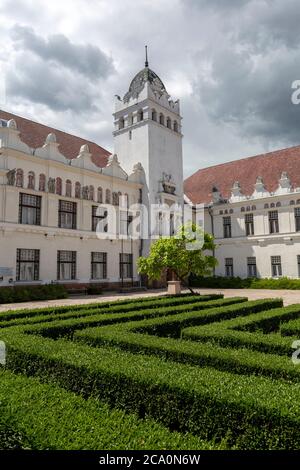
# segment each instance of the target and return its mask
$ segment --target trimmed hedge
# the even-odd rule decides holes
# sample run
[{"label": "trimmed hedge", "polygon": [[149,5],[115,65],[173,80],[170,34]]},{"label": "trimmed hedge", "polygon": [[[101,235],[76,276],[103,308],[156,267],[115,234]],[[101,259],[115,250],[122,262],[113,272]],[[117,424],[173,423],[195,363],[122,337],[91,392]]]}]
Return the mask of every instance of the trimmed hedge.
[{"label": "trimmed hedge", "polygon": [[51,284],[45,284],[47,285],[30,286],[26,286],[0,287],[0,304],[19,302],[33,301],[42,300],[47,300],[67,298],[68,296],[67,292],[63,285]]},{"label": "trimmed hedge", "polygon": [[300,317],[299,319],[300,312],[300,307],[299,310],[299,314],[297,319],[293,319],[286,323],[282,325],[280,331],[283,336],[295,336],[298,340],[300,337]]},{"label": "trimmed hedge", "polygon": [[[225,299],[214,300],[206,302],[201,301],[188,304],[172,305],[167,307],[153,308],[142,310],[137,309],[137,311],[133,310],[127,313],[123,312],[113,314],[104,312],[99,314],[90,314],[84,317],[58,320],[55,318],[48,322],[44,320],[42,324],[31,325],[28,321],[21,321],[17,324],[30,326],[30,332],[55,339],[66,335],[71,336],[74,331],[92,326],[120,323],[147,318],[162,316],[174,315],[181,312],[192,311],[198,312],[202,310],[244,302],[248,299],[245,298],[229,298]],[[10,326],[10,323],[6,325],[4,321],[0,326]]]},{"label": "trimmed hedge", "polygon": [[38,450],[53,449],[74,450],[155,449],[210,449],[218,447],[189,434],[185,435],[175,432],[171,432],[166,428],[150,419],[141,420],[134,414],[126,414],[122,411],[109,408],[107,404],[93,399],[85,400],[81,397],[57,387],[40,383],[37,379],[24,377],[15,375],[8,371],[0,370],[0,401],[1,405],[0,424],[0,449],[29,449]]},{"label": "trimmed hedge", "polygon": [[182,338],[197,341],[215,343],[223,347],[246,348],[262,352],[288,356],[291,357],[291,346],[292,340],[281,336],[279,332],[284,328],[285,324],[289,325],[289,319],[298,318],[300,314],[300,305],[297,304],[286,307],[265,311],[244,317],[239,317],[221,322],[217,324],[189,327],[182,331]]},{"label": "trimmed hedge", "polygon": [[220,276],[204,277],[196,277],[190,276],[190,284],[192,287],[221,288],[242,289],[240,288],[259,289],[279,289],[300,290],[300,279],[292,279],[285,277],[279,279],[267,278],[256,278],[224,277]]},{"label": "trimmed hedge", "polygon": [[[93,346],[113,345],[132,352],[143,352],[149,354],[153,354],[178,362],[193,364],[201,366],[211,366],[220,370],[233,371],[240,373],[249,373],[293,380],[300,380],[300,369],[295,368],[289,357],[280,358],[276,355],[264,354],[243,349],[235,350],[214,345],[213,349],[211,345],[195,343],[188,341],[178,341],[169,338],[178,336],[179,331],[184,325],[202,323],[205,310],[199,317],[188,314],[177,315],[170,318],[160,318],[148,320],[131,322],[124,325],[117,324],[112,326],[91,328],[74,333],[74,339],[81,341]],[[270,303],[259,301],[253,301],[243,305],[243,309],[240,305],[231,307],[233,317],[241,311],[243,315],[249,314],[254,311],[258,312],[264,309],[273,307]],[[163,324],[164,331],[168,333],[168,339],[138,333],[137,332],[154,330],[154,326],[161,333],[160,329]],[[208,312],[208,318],[213,321],[210,314],[215,312]],[[213,323],[214,328],[217,329],[217,325]]]},{"label": "trimmed hedge", "polygon": [[137,412],[141,416],[150,416],[171,428],[183,432],[191,432],[206,440],[227,438],[228,445],[238,448],[257,449],[298,449],[300,444],[299,426],[300,418],[299,387],[295,384],[262,377],[239,375],[229,372],[223,372],[207,367],[199,367],[165,361],[156,357],[140,355],[105,347],[98,349],[60,339],[56,341],[39,337],[33,338],[21,333],[21,327],[6,330],[2,338],[7,342],[8,352],[8,367],[18,372],[41,377],[75,392],[100,398],[112,405],[130,412]]},{"label": "trimmed hedge", "polygon": [[41,321],[45,321],[45,317],[54,314],[61,319],[65,314],[65,318],[97,313],[100,311],[115,313],[116,312],[125,312],[133,310],[144,309],[146,306],[148,309],[155,308],[162,305],[168,306],[180,304],[223,299],[223,294],[200,295],[183,294],[185,295],[176,296],[148,297],[142,298],[121,300],[78,305],[40,308],[41,309],[24,309],[7,311],[2,313],[0,311],[0,320],[10,320],[31,317],[40,317]]}]

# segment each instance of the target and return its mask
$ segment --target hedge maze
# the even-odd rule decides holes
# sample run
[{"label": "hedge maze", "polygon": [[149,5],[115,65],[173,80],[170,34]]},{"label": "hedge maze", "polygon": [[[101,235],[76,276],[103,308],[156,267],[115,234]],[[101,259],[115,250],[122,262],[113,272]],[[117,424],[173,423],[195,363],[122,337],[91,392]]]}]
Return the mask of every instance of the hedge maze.
[{"label": "hedge maze", "polygon": [[297,449],[300,445],[300,390],[299,386],[300,368],[291,361],[293,340],[300,339],[300,304],[283,308],[281,298],[249,301],[245,298],[224,299],[220,296],[183,295],[174,297],[157,297],[72,307],[49,308],[30,311],[13,311],[0,314],[0,340],[5,341],[7,350],[6,366],[0,369],[0,448],[65,449]]}]

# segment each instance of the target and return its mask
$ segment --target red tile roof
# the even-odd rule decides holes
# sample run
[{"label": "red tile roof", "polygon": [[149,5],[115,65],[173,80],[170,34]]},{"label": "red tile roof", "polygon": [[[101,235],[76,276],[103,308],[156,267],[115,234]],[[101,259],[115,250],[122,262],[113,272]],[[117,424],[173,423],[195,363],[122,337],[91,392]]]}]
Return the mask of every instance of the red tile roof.
[{"label": "red tile roof", "polygon": [[254,186],[257,176],[262,176],[267,191],[272,192],[276,190],[278,186],[278,181],[283,171],[286,171],[291,181],[292,187],[300,187],[300,146],[297,146],[289,148],[225,163],[199,170],[184,181],[184,191],[187,196],[194,204],[211,202],[212,198],[212,187],[216,186],[224,198],[230,197],[231,193],[231,189],[235,181],[239,181],[241,188],[241,192],[245,195],[251,195],[254,190]]},{"label": "red tile roof", "polygon": [[42,147],[48,134],[53,132],[56,136],[57,142],[59,145],[59,151],[67,158],[71,159],[78,156],[80,148],[83,144],[88,144],[90,153],[92,154],[92,160],[97,166],[102,167],[106,166],[110,152],[95,143],[83,138],[78,137],[33,121],[7,112],[0,110],[0,119],[7,120],[14,119],[20,132],[20,137],[22,141],[32,148]]}]

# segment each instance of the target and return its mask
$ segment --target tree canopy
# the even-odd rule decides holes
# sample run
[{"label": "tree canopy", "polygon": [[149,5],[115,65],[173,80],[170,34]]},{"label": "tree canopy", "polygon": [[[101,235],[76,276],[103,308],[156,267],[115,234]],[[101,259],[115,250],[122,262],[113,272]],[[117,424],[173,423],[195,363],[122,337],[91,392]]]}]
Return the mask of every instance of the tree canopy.
[{"label": "tree canopy", "polygon": [[148,257],[140,257],[138,260],[138,270],[140,274],[145,274],[151,279],[160,279],[164,271],[168,269],[172,271],[183,284],[187,285],[187,279],[190,274],[194,274],[200,276],[210,275],[217,262],[216,258],[212,254],[208,254],[215,248],[213,236],[205,232],[198,226],[194,224],[188,224],[181,227],[175,236],[166,238],[163,237],[157,240],[151,245]]}]

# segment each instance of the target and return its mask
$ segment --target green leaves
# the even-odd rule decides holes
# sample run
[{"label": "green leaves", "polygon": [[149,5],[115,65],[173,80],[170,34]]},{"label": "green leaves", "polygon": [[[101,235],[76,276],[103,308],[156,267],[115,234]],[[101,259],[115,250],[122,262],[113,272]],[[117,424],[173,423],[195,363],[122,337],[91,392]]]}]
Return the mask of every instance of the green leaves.
[{"label": "green leaves", "polygon": [[[184,280],[191,273],[201,276],[210,274],[212,270],[218,261],[211,255],[206,252],[213,251],[214,247],[213,237],[206,233],[204,233],[200,227],[193,224],[191,225],[182,226],[176,236],[169,238],[161,238],[153,243],[150,248],[150,252],[147,258],[142,257],[138,259],[138,271],[142,274],[148,275],[150,279],[159,279],[164,270],[168,269],[174,272],[180,280]],[[199,249],[199,240],[204,240]],[[193,245],[197,249],[192,249]]]}]

